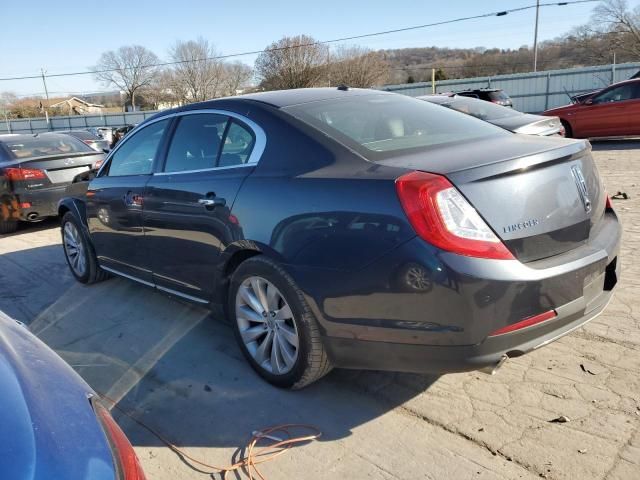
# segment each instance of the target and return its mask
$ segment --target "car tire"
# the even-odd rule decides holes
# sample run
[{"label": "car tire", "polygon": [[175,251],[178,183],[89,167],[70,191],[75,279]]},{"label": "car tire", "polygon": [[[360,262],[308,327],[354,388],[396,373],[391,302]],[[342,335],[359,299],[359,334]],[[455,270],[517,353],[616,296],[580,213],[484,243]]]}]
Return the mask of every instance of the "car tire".
[{"label": "car tire", "polygon": [[15,220],[0,220],[0,234],[8,234],[13,233],[17,230],[18,224],[19,223]]},{"label": "car tire", "polygon": [[570,124],[564,120],[561,120],[561,123],[565,130],[565,138],[572,138],[573,136],[573,132]]},{"label": "car tire", "polygon": [[228,299],[228,311],[237,341],[244,355],[255,371],[268,382],[280,388],[300,389],[316,381],[328,373],[332,367],[322,341],[317,320],[308,305],[301,290],[287,272],[277,263],[266,257],[259,255],[250,258],[241,263],[231,277]]},{"label": "car tire", "polygon": [[93,284],[104,280],[109,277],[108,273],[101,269],[98,263],[93,247],[86,235],[85,231],[72,213],[68,212],[62,217],[61,227],[62,243],[66,261],[73,275],[78,282],[85,284]]}]

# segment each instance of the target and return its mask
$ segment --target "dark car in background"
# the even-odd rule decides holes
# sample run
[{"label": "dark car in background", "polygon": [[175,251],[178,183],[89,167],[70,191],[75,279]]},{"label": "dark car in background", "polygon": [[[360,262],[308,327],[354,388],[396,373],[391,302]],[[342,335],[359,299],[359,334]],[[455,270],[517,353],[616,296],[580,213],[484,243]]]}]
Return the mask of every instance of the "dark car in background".
[{"label": "dark car in background", "polygon": [[501,89],[481,88],[483,89],[473,89],[454,92],[458,95],[468,97],[475,98],[507,107],[513,107],[512,99]]},{"label": "dark car in background", "polygon": [[72,273],[80,283],[94,283],[112,273],[177,296],[227,312],[241,350],[254,369],[269,382],[282,387],[300,388],[324,376],[333,367],[441,373],[496,367],[508,359],[541,347],[579,327],[605,309],[617,281],[621,228],[602,185],[587,142],[537,136],[517,135],[468,115],[412,98],[386,92],[339,87],[268,92],[193,104],[159,113],[138,126],[111,152],[95,179],[74,184],[61,204],[63,250]]},{"label": "dark car in background", "polygon": [[78,139],[93,149],[97,151],[107,153],[110,149],[110,142],[95,135],[87,130],[72,130],[70,131],[60,131],[55,133],[58,134],[62,133],[70,135]]},{"label": "dark car in background", "polygon": [[0,390],[2,394],[2,406],[0,413],[0,469],[2,479],[50,480],[55,479],[95,480],[144,480],[145,476],[134,451],[128,440],[96,393],[53,351],[27,330],[25,325],[15,321],[0,312]]},{"label": "dark car in background", "polygon": [[451,94],[421,96],[417,98],[455,110],[475,117],[515,133],[545,136],[564,136],[564,129],[559,119],[524,113],[505,107],[478,99]]},{"label": "dark car in background", "polygon": [[46,133],[44,134],[16,134],[0,135],[0,233],[9,233],[15,231],[19,221],[38,221],[50,216],[56,216],[58,202],[65,194],[66,187],[71,184],[76,175],[98,168],[104,159],[104,153],[95,150],[76,138],[66,134]]},{"label": "dark car in background", "polygon": [[614,137],[636,136],[640,135],[640,79],[633,79],[613,84],[582,99],[577,103],[544,111],[544,115],[559,117],[565,129],[567,137],[583,138]]}]

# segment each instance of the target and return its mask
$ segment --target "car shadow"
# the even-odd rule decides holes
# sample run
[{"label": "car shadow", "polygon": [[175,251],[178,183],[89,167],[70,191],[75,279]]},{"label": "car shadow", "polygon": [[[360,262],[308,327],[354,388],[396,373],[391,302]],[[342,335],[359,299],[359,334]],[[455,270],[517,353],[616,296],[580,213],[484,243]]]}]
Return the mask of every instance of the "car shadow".
[{"label": "car shadow", "polygon": [[595,151],[602,151],[611,150],[615,151],[626,150],[635,150],[640,149],[640,138],[634,138],[632,139],[607,139],[591,140],[592,149]]},{"label": "car shadow", "polygon": [[[35,274],[31,279],[41,300],[31,311],[20,311],[18,319],[28,324],[30,330],[62,356],[96,391],[119,406],[114,412],[135,446],[161,446],[162,442],[124,417],[119,409],[128,413],[163,435],[177,446],[237,447],[246,443],[252,431],[278,424],[291,423],[313,424],[323,432],[321,441],[331,441],[349,436],[354,429],[410,400],[430,387],[439,377],[423,375],[336,370],[320,381],[300,391],[290,391],[272,387],[255,374],[241,354],[230,326],[200,306],[188,304],[127,280],[116,278],[91,286],[77,284],[68,272],[61,272],[66,267],[59,244],[9,253],[0,256],[0,262],[30,266],[44,256],[52,257],[60,269],[53,281],[45,282]],[[5,296],[0,296],[0,309],[11,315],[12,296],[24,291],[32,295],[25,284],[15,287],[5,279]]]},{"label": "car shadow", "polygon": [[41,221],[33,222],[18,222],[18,227],[16,231],[12,233],[6,234],[0,234],[0,239],[20,235],[27,233],[31,233],[46,230],[60,226],[60,219],[57,217],[48,217]]}]

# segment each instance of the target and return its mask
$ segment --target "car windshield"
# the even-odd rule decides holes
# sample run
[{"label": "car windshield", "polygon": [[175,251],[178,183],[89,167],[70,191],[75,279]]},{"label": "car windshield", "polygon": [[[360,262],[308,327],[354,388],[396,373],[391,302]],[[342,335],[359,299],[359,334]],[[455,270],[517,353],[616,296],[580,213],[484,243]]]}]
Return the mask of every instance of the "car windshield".
[{"label": "car windshield", "polygon": [[451,102],[443,103],[442,105],[460,112],[468,114],[480,119],[487,121],[495,120],[505,118],[522,115],[521,112],[485,101],[471,98],[462,97],[453,99]]},{"label": "car windshield", "polygon": [[347,99],[313,102],[286,107],[283,110],[314,127],[367,157],[375,160],[387,158],[399,153],[416,151],[430,147],[457,142],[463,142],[492,136],[509,135],[504,130],[470,117],[410,97],[399,95],[381,94],[379,95],[365,95]]},{"label": "car windshield", "polygon": [[25,135],[15,139],[10,139],[4,140],[5,145],[15,158],[19,159],[23,158],[42,157],[57,155],[93,152],[92,149],[77,139],[69,135],[43,135],[31,137]]}]

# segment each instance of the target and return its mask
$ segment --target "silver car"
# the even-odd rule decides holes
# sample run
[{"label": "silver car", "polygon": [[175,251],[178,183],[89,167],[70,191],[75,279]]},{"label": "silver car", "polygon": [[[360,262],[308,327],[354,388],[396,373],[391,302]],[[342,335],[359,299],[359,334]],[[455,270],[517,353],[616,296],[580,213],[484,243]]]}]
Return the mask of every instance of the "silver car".
[{"label": "silver car", "polygon": [[564,136],[565,132],[559,118],[524,113],[483,100],[456,95],[444,94],[417,97],[420,99],[446,107],[478,118],[515,133],[544,136]]}]

